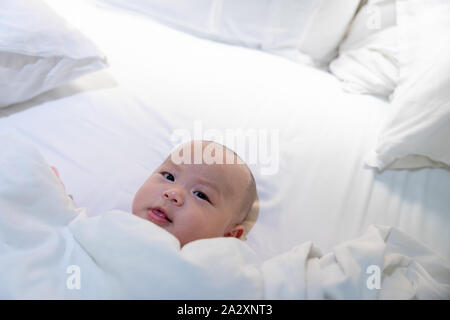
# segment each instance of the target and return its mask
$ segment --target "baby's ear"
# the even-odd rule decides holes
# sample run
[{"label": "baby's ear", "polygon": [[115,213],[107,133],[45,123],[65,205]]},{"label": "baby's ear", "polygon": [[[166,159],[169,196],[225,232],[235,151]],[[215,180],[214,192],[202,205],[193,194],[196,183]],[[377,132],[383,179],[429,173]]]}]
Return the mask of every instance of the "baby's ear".
[{"label": "baby's ear", "polygon": [[228,237],[234,237],[240,239],[244,232],[244,226],[241,224],[237,224],[229,231],[223,236]]}]

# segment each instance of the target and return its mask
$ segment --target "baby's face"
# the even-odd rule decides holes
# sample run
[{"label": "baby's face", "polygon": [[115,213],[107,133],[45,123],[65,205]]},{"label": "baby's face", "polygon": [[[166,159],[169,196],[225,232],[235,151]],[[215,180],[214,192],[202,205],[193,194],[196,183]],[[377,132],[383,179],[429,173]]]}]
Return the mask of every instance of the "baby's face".
[{"label": "baby's face", "polygon": [[240,164],[175,164],[170,157],[159,166],[135,194],[132,208],[133,214],[150,221],[165,229],[179,239],[181,246],[189,242],[199,239],[228,236],[240,237],[244,228],[240,224],[238,211],[243,200],[244,191],[249,182],[250,176],[244,165]]}]

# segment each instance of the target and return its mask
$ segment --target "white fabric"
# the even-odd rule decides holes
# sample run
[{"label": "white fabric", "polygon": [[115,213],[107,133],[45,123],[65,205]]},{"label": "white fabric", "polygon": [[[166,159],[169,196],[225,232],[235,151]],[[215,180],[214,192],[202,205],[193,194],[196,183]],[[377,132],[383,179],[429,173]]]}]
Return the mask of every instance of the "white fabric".
[{"label": "white fabric", "polygon": [[152,17],[188,32],[215,40],[224,41],[228,43],[256,48],[308,64],[325,65],[337,54],[337,49],[358,6],[360,0],[347,0],[343,2],[334,1],[290,0],[198,0],[186,2],[180,1],[153,0],[149,1],[137,0],[104,0],[105,2],[134,10]]},{"label": "white fabric", "polygon": [[271,0],[206,0],[182,1],[152,0],[148,1],[138,0],[103,0],[106,2],[117,6],[134,10],[187,32],[211,39],[248,47],[261,49],[293,59],[306,59],[296,50],[301,42],[312,18],[319,7],[320,2],[309,0],[305,1],[289,0],[285,1]]},{"label": "white fabric", "polygon": [[[112,88],[109,80],[106,89],[96,74],[85,76],[66,86],[28,102],[0,111],[0,132],[13,133],[37,146],[49,163],[57,167],[66,186],[78,206],[87,207],[92,215],[115,209],[129,212],[135,192],[150,174],[165,158],[174,146],[170,138],[175,129],[185,129],[192,133],[195,121],[201,120],[203,130],[251,128],[257,130],[280,129],[279,170],[276,175],[262,175],[260,166],[252,165],[262,206],[258,220],[246,242],[261,256],[267,258],[288,250],[296,244],[311,240],[327,253],[333,245],[359,236],[372,224],[391,225],[399,228],[450,260],[450,216],[448,212],[450,199],[445,191],[450,189],[450,171],[441,169],[387,171],[380,174],[364,165],[364,156],[376,142],[377,130],[391,106],[385,101],[366,95],[351,95],[342,92],[339,81],[330,74],[257,51],[196,38],[122,10],[113,11],[91,6],[91,0],[66,3],[54,0],[66,10],[64,17],[74,24],[108,52],[112,69],[100,71],[98,76],[113,73],[116,83]],[[116,41],[119,34],[124,41]],[[141,42],[145,38],[153,40]]]},{"label": "white fabric", "polygon": [[374,150],[367,160],[368,164],[382,169],[387,168],[418,168],[428,166],[450,166],[450,62],[449,58],[450,54],[450,0],[414,0],[410,1],[400,0],[397,7],[399,27],[400,63],[400,77],[398,85],[393,95],[392,109],[381,129],[377,144]]},{"label": "white fabric", "polygon": [[0,108],[29,99],[41,93],[66,83],[84,74],[106,67],[106,59],[90,41],[66,23],[63,18],[59,17],[41,0],[2,0],[0,4]]},{"label": "white fabric", "polygon": [[[324,255],[310,242],[297,245],[288,252],[264,261],[244,242],[233,238],[204,239],[192,242],[180,249],[178,239],[152,223],[122,211],[110,211],[89,219],[83,209],[75,209],[56,177],[38,151],[14,137],[3,135],[0,139],[3,151],[0,155],[0,269],[6,271],[0,274],[0,297],[4,299],[133,299],[306,299],[310,298],[359,299],[393,298],[444,299],[450,298],[450,262],[439,257],[395,228],[373,226],[359,238],[336,246],[331,253]],[[372,265],[379,266],[379,291],[367,285],[369,277],[365,270]],[[74,265],[78,273],[73,275]]]},{"label": "white fabric", "polygon": [[306,54],[313,58],[316,64],[326,66],[332,59],[336,57],[339,44],[343,39],[347,31],[361,0],[330,1],[322,0],[314,2],[321,3],[313,17],[308,29],[306,30],[298,48],[301,52]]},{"label": "white fabric", "polygon": [[387,0],[381,1],[371,0],[360,9],[357,14],[350,27],[348,35],[339,46],[339,56],[331,62],[329,67],[331,72],[342,81],[343,87],[346,91],[359,94],[370,94],[379,95],[387,98],[394,90],[397,84],[399,75],[398,56],[398,47],[396,15],[396,0]]}]

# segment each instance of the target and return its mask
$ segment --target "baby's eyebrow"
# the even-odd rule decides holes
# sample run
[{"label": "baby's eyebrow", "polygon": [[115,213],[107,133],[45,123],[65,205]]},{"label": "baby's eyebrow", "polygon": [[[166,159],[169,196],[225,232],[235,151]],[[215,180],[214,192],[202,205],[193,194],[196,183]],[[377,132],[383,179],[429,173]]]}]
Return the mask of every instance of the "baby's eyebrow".
[{"label": "baby's eyebrow", "polygon": [[209,187],[219,194],[220,196],[222,192],[219,187],[214,183],[210,181],[200,177],[195,178],[197,179],[198,183],[205,185]]},{"label": "baby's eyebrow", "polygon": [[[200,184],[206,185],[207,186],[214,190],[219,196],[222,195],[222,191],[216,184],[209,180],[201,177],[196,177],[196,181]],[[178,170],[182,171],[182,166],[179,165],[173,162],[169,157],[163,164]]]},{"label": "baby's eyebrow", "polygon": [[169,169],[181,170],[181,166],[173,162],[170,158],[170,155],[161,165],[161,167],[165,167]]}]

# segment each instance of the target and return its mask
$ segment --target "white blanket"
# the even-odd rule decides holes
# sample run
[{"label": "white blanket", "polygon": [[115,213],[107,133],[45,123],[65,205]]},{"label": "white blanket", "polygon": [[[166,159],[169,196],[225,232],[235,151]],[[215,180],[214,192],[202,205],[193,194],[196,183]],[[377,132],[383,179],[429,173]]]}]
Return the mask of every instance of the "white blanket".
[{"label": "white blanket", "polygon": [[389,298],[450,299],[450,263],[395,228],[372,225],[360,238],[335,246],[331,253],[323,254],[310,242],[299,244],[290,251],[264,261],[244,242],[231,238],[219,238],[194,241],[180,249],[178,240],[169,233],[150,222],[123,211],[110,211],[89,218],[86,209],[76,208],[43,158],[34,148],[11,137],[0,137],[1,152],[0,157],[0,298],[7,299],[259,299],[366,299]]}]

